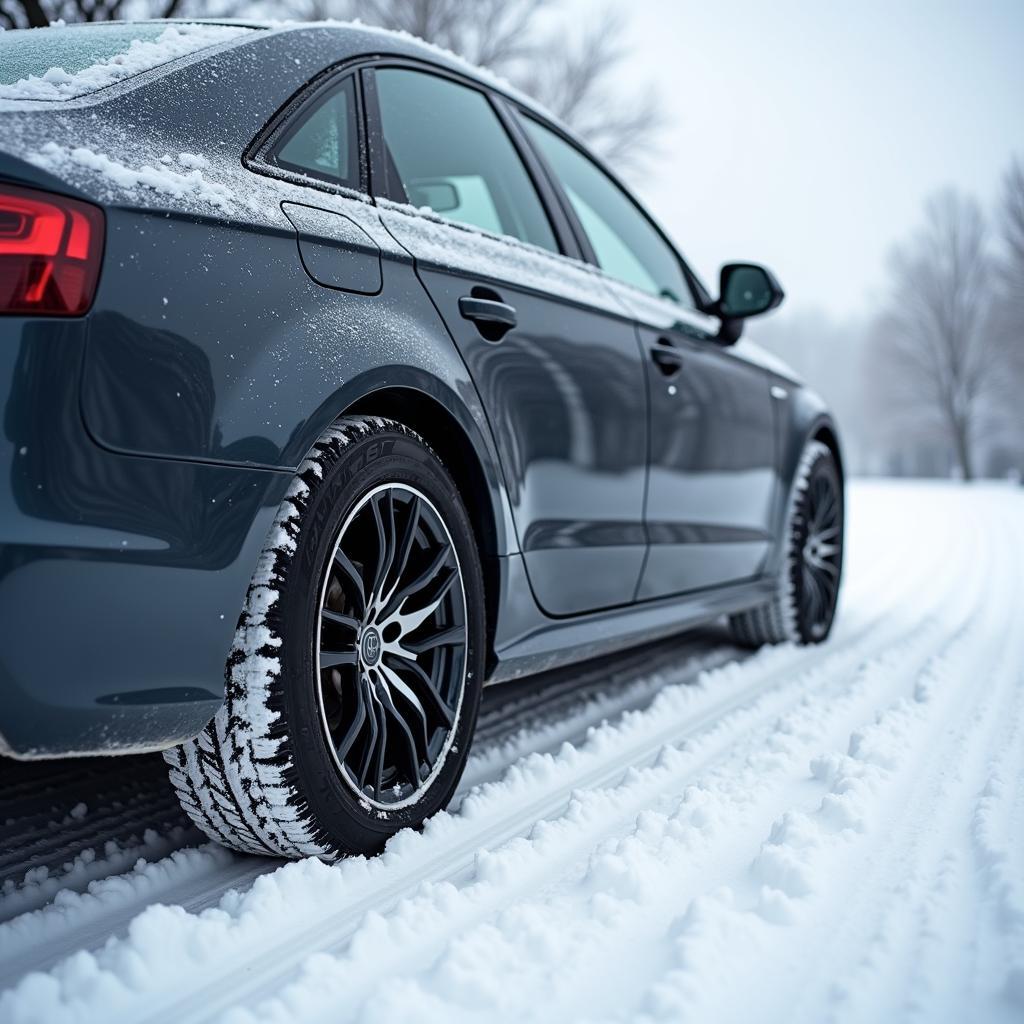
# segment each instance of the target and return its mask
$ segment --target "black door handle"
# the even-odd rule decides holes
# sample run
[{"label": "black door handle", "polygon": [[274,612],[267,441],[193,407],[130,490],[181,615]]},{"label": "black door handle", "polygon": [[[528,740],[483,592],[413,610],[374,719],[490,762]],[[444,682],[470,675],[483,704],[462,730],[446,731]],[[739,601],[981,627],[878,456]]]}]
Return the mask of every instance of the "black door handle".
[{"label": "black door handle", "polygon": [[683,357],[677,350],[659,347],[651,350],[651,357],[657,367],[664,377],[669,378],[675,377],[682,370]]},{"label": "black door handle", "polygon": [[473,296],[464,296],[459,299],[459,309],[462,317],[475,323],[485,338],[489,340],[499,340],[508,331],[516,326],[517,319],[515,307],[495,299],[480,298]]}]

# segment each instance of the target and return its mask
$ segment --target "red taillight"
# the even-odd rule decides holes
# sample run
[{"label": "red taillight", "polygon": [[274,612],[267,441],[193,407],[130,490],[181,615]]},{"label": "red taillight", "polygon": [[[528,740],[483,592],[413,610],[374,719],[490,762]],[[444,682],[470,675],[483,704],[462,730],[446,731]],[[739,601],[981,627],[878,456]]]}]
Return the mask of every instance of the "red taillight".
[{"label": "red taillight", "polygon": [[104,235],[104,217],[100,208],[63,196],[0,183],[0,314],[81,315],[88,311],[94,296],[101,263]]}]

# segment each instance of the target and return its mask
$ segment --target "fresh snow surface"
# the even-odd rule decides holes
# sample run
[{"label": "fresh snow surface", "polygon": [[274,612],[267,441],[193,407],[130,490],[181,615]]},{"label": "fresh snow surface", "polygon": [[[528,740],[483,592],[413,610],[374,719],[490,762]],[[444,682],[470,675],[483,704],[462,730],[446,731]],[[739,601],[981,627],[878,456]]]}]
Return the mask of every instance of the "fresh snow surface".
[{"label": "fresh snow surface", "polygon": [[86,95],[201,49],[233,39],[252,30],[234,26],[183,23],[169,26],[154,40],[133,39],[127,50],[73,73],[68,73],[61,67],[51,67],[43,75],[33,75],[10,84],[0,84],[0,100],[32,100],[59,101]]},{"label": "fresh snow surface", "polygon": [[[68,885],[20,913],[39,877],[5,889],[0,904],[0,1021],[432,1021],[1019,1021],[1024,1019],[1024,785],[1024,492],[1009,487],[855,483],[850,490],[848,568],[839,620],[831,641],[817,648],[776,647],[745,658],[726,646],[681,644],[674,663],[660,653],[574,703],[521,704],[505,733],[486,713],[454,810],[394,839],[380,858],[284,863],[236,857],[206,843],[165,854],[153,837],[134,870],[113,856],[109,876],[66,874]],[[105,800],[77,794],[48,832],[86,828]],[[4,907],[22,895],[13,917]]]}]

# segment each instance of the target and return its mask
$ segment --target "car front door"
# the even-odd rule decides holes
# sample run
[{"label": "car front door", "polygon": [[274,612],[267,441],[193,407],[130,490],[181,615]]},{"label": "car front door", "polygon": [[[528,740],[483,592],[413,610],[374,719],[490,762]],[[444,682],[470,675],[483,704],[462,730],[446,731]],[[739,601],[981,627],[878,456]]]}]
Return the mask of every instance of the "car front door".
[{"label": "car front door", "polygon": [[775,452],[772,402],[766,371],[746,360],[740,351],[715,342],[719,321],[698,311],[693,292],[698,286],[668,241],[622,188],[581,150],[549,127],[527,116],[522,123],[555,178],[611,289],[632,315],[645,358],[650,417],[650,463],[645,518],[650,548],[637,596],[644,600],[746,579],[759,574],[771,545],[770,521],[775,483]]},{"label": "car front door", "polygon": [[646,551],[643,511],[647,448],[647,400],[643,359],[632,323],[591,266],[560,251],[572,245],[565,216],[556,203],[545,206],[533,176],[488,94],[453,77],[416,67],[382,64],[363,72],[369,117],[380,126],[371,136],[373,184],[382,222],[395,239],[412,254],[419,275],[461,353],[485,407],[498,448],[529,581],[539,605],[551,615],[567,615],[630,602],[634,598]]}]

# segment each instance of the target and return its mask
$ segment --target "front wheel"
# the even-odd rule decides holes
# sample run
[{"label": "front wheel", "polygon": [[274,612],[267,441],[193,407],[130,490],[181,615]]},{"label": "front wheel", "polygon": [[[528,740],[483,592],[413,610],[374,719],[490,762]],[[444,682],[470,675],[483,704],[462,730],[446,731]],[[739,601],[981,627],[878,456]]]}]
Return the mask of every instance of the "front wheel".
[{"label": "front wheel", "polygon": [[471,742],[482,682],[484,622],[481,571],[471,526],[448,472],[422,439],[394,421],[359,417],[341,421],[320,440],[300,470],[275,520],[250,587],[228,663],[225,706],[197,739],[165,753],[180,800],[195,823],[216,841],[246,852],[292,857],[376,852],[399,829],[417,825],[447,804],[462,772]]},{"label": "front wheel", "polygon": [[783,541],[785,547],[783,561],[772,599],[763,605],[730,617],[730,626],[736,641],[748,646],[789,641],[800,644],[820,643],[827,638],[833,624],[842,572],[844,521],[843,483],[835,458],[828,446],[812,440],[806,445],[797,469],[790,497]]}]

